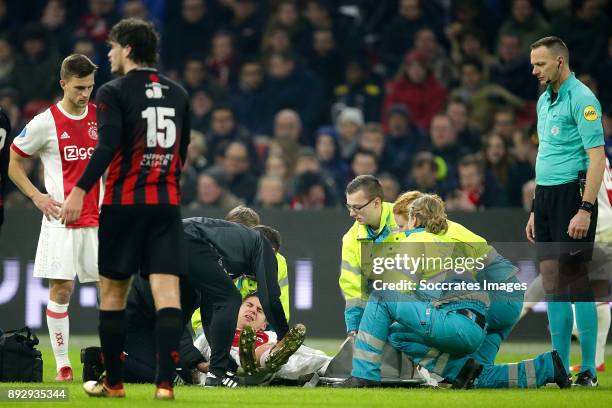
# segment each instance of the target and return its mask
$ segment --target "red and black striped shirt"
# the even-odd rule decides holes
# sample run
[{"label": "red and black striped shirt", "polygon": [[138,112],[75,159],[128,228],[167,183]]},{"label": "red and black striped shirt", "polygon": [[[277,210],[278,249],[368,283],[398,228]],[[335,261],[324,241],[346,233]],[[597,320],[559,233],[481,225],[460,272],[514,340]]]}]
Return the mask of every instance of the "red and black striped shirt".
[{"label": "red and black striped shirt", "polygon": [[77,185],[87,191],[94,184],[90,181],[101,176],[110,163],[103,205],[163,204],[180,205],[180,195],[179,180],[190,138],[189,107],[188,93],[178,84],[150,68],[138,68],[130,71],[124,76],[108,82],[99,89],[96,99],[98,131],[99,135],[98,144],[84,173]]}]

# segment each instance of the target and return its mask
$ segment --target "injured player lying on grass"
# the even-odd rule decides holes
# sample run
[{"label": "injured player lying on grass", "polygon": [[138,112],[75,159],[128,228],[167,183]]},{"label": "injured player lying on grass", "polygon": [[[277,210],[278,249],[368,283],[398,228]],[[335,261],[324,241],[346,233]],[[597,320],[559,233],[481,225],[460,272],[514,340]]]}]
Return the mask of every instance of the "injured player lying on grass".
[{"label": "injured player lying on grass", "polygon": [[[301,377],[311,374],[324,372],[332,358],[321,351],[302,345],[305,334],[305,327],[300,324],[293,326],[282,340],[277,342],[276,332],[264,329],[269,325],[256,293],[250,295],[245,298],[240,308],[235,335],[230,354],[239,367],[238,374],[246,384],[268,384],[272,379],[289,380],[297,380]],[[203,354],[207,360],[210,356],[210,350],[205,334],[201,334],[194,342],[195,347]]]}]

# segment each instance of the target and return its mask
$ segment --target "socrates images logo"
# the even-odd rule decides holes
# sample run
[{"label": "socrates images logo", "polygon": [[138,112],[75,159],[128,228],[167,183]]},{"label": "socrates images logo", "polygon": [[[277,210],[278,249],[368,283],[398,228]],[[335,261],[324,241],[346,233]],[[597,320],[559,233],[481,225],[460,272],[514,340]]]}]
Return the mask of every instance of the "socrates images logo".
[{"label": "socrates images logo", "polygon": [[598,115],[596,109],[591,105],[588,106],[584,108],[583,114],[584,118],[588,121],[595,121],[598,117]]}]

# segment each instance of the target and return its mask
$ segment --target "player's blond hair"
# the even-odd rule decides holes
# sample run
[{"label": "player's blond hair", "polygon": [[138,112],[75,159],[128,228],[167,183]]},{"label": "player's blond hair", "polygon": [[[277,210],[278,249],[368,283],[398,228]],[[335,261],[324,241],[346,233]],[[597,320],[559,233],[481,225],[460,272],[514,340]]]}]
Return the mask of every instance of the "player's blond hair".
[{"label": "player's blond hair", "polygon": [[260,217],[256,211],[248,207],[241,205],[239,205],[228,212],[225,218],[225,220],[238,223],[244,225],[249,228],[252,228],[259,224],[260,224]]},{"label": "player's blond hair", "polygon": [[409,209],[409,218],[415,218],[417,227],[424,227],[426,231],[434,234],[438,234],[447,230],[448,228],[447,217],[443,201],[438,195],[430,194],[424,194],[413,202]]}]

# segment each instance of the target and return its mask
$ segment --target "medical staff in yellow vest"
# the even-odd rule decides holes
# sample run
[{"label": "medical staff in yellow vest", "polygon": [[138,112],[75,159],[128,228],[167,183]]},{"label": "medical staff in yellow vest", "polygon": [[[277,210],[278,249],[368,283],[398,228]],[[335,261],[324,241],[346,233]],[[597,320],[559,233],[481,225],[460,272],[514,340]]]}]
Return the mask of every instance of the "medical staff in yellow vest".
[{"label": "medical staff in yellow vest", "polygon": [[346,206],[350,215],[356,221],[342,238],[342,250],[341,269],[339,281],[340,287],[345,297],[346,305],[344,313],[347,333],[353,336],[357,332],[371,288],[368,287],[368,281],[362,273],[361,256],[361,243],[380,242],[391,242],[395,240],[394,236],[399,232],[393,215],[392,204],[383,201],[383,192],[382,187],[378,179],[371,175],[363,175],[357,177],[350,182],[346,189]]}]

